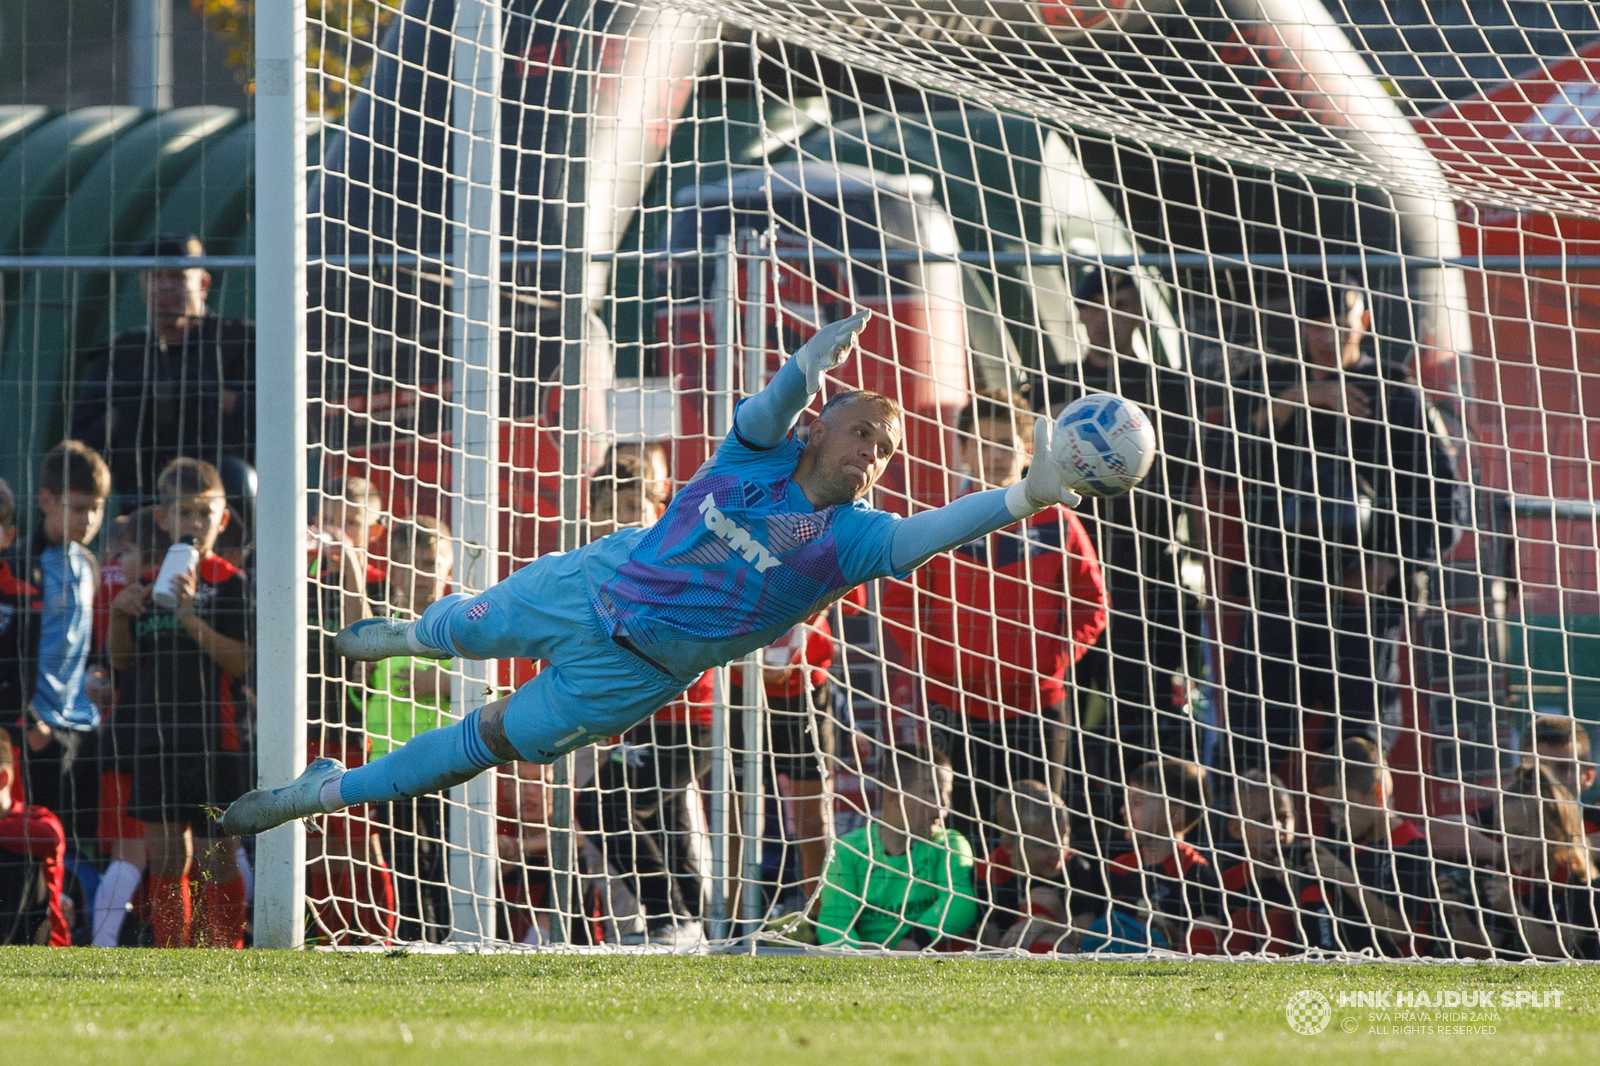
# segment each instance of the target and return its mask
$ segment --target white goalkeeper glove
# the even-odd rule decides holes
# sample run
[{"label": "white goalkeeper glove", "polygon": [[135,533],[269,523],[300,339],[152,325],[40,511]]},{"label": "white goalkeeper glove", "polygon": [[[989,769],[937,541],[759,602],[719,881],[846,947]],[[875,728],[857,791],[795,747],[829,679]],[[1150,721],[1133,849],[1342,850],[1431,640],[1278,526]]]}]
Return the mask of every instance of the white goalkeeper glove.
[{"label": "white goalkeeper glove", "polygon": [[1035,423],[1033,456],[1025,479],[1008,487],[1005,496],[1006,506],[1014,518],[1023,519],[1056,504],[1075,507],[1082,498],[1065,484],[1065,438],[1052,442],[1052,423],[1048,418],[1038,417]]},{"label": "white goalkeeper glove", "polygon": [[871,314],[870,310],[862,310],[844,319],[824,325],[794,353],[794,359],[805,376],[808,394],[820,390],[823,375],[841,365],[847,357],[851,344],[864,327]]}]

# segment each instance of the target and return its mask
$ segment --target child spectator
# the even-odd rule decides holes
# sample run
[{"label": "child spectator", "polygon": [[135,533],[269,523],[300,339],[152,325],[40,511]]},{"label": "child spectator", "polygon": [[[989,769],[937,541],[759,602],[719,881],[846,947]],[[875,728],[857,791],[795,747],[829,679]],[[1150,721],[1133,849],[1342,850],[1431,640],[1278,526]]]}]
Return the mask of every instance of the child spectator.
[{"label": "child spectator", "polygon": [[312,740],[320,754],[338,757],[345,740],[341,728],[347,717],[347,692],[365,676],[358,672],[333,650],[333,637],[342,627],[371,616],[370,591],[375,582],[381,584],[383,572],[370,561],[369,545],[383,515],[383,500],[373,485],[365,478],[351,477],[331,489],[321,498],[317,524],[309,531],[308,570],[311,586],[308,590],[308,714]]},{"label": "child spectator", "polygon": [[1279,778],[1263,768],[1250,769],[1234,782],[1234,814],[1226,820],[1226,856],[1220,871],[1230,930],[1223,948],[1229,954],[1252,952],[1275,955],[1298,954],[1313,946],[1329,951],[1336,947],[1320,888],[1306,881],[1296,872],[1301,850],[1298,845],[1294,797]]},{"label": "child spectator", "polygon": [[[100,839],[111,860],[98,886],[93,903],[92,942],[97,948],[118,946],[128,907],[143,879],[148,860],[144,824],[126,813],[132,786],[133,763],[138,750],[139,663],[136,658],[116,671],[114,708],[109,729],[103,732],[101,742],[101,782]],[[107,597],[105,606],[106,626],[101,648],[108,646],[111,606],[126,587],[138,586],[139,592],[129,595],[143,603],[145,592],[154,582],[171,540],[158,522],[159,508],[151,505],[119,518],[113,526],[112,546],[118,553],[102,573],[102,597]]]},{"label": "child spectator", "polygon": [[[1104,935],[1085,937],[1084,950],[1127,951],[1150,946],[1195,954],[1214,954],[1219,950],[1223,908],[1220,880],[1212,863],[1185,839],[1199,823],[1208,800],[1203,767],[1191,762],[1164,757],[1143,763],[1129,778],[1124,805],[1126,831],[1133,848],[1110,863],[1107,876],[1113,902],[1104,928],[1097,922],[1091,932]],[[1130,932],[1138,943],[1135,947],[1116,942]]]},{"label": "child spectator", "polygon": [[1597,873],[1586,842],[1579,805],[1572,793],[1549,766],[1525,766],[1520,768],[1500,802],[1508,874],[1491,876],[1485,881],[1481,897],[1488,907],[1487,931],[1490,943],[1500,957],[1574,958],[1594,961],[1598,956],[1596,905]]},{"label": "child spectator", "polygon": [[[386,851],[392,864],[399,921],[395,934],[404,941],[439,940],[449,932],[448,885],[444,863],[444,822],[442,797],[433,795],[381,806],[377,816],[386,823]],[[450,708],[450,662],[410,656],[388,659],[373,665],[365,711],[372,757],[379,757],[446,721]],[[414,619],[446,592],[453,571],[453,550],[448,526],[433,516],[418,515],[409,520],[395,522],[388,536],[388,603],[395,617]]]},{"label": "child spectator", "polygon": [[497,771],[498,843],[508,938],[529,945],[548,944],[553,903],[549,850],[549,813],[551,802],[547,765],[518,761]]},{"label": "child spectator", "polygon": [[[832,680],[829,673],[834,653],[833,633],[825,611],[796,626],[761,653],[761,672],[766,701],[764,737],[756,743],[770,756],[764,769],[764,788],[770,793],[778,792],[780,774],[786,787],[800,862],[800,895],[809,899],[827,859],[829,829],[824,791],[824,768],[835,756],[835,727]],[[745,706],[742,668],[730,669],[729,705],[736,708]],[[747,751],[743,715],[737,713],[730,722],[733,750]],[[737,762],[742,788],[743,761]]]},{"label": "child spectator", "polygon": [[[1586,727],[1576,719],[1565,715],[1541,714],[1533,722],[1533,759],[1537,765],[1549,768],[1581,806],[1584,794],[1595,784],[1597,768],[1591,757],[1591,739]],[[1582,821],[1584,833],[1591,847],[1600,847],[1600,805],[1582,805]]]},{"label": "child spectator", "polygon": [[[158,946],[241,947],[246,913],[245,886],[237,860],[238,840],[213,837],[209,811],[225,807],[250,787],[250,768],[240,740],[244,724],[236,699],[252,662],[248,587],[244,575],[213,553],[214,541],[227,519],[223,485],[215,467],[186,457],[171,462],[156,483],[161,502],[155,523],[175,539],[190,538],[199,558],[197,568],[177,578],[174,608],[153,603],[150,584],[131,584],[113,601],[110,640],[113,667],[124,671],[136,665],[137,697],[134,704],[137,744],[128,814],[146,823],[153,925]],[[203,914],[191,939],[192,910],[187,875],[196,849],[205,879]]]},{"label": "child spectator", "polygon": [[17,784],[18,778],[12,744],[8,733],[0,730],[0,945],[28,944],[69,947],[72,938],[62,907],[66,837],[60,821],[46,808],[26,805]]},{"label": "child spectator", "polygon": [[7,490],[0,536],[8,549],[0,559],[0,594],[9,608],[7,624],[0,628],[0,719],[12,733],[21,764],[21,790],[30,803],[53,810],[66,828],[71,851],[92,856],[97,817],[97,777],[92,748],[102,716],[84,688],[93,641],[93,610],[99,564],[85,546],[99,531],[110,486],[109,470],[99,455],[78,441],[65,441],[50,450],[41,461],[37,503],[41,517],[31,538],[16,541],[14,500]]},{"label": "child spectator", "polygon": [[1459,904],[1441,904],[1435,887],[1427,840],[1418,825],[1392,811],[1393,778],[1374,742],[1357,735],[1343,740],[1337,757],[1324,758],[1315,771],[1314,791],[1327,804],[1330,835],[1316,842],[1308,869],[1321,883],[1322,897],[1331,917],[1335,942],[1342,951],[1358,952],[1369,949],[1383,956],[1435,955],[1448,946],[1438,939],[1446,929],[1457,944],[1473,944],[1482,941]]},{"label": "child spectator", "polygon": [[816,928],[818,943],[854,947],[878,946],[915,952],[967,933],[979,911],[972,880],[973,861],[970,844],[958,831],[941,828],[954,781],[949,758],[943,752],[918,747],[895,749],[891,758],[879,760],[885,769],[881,818],[836,840],[825,871]]},{"label": "child spectator", "polygon": [[1026,780],[1017,782],[1012,793],[997,796],[995,814],[1002,841],[978,867],[975,882],[989,908],[978,936],[983,944],[1040,953],[1075,950],[1082,932],[1104,908],[1108,892],[1099,864],[1067,846],[1068,812],[1060,797],[1040,781]]},{"label": "child spectator", "polygon": [[[646,940],[666,946],[687,946],[700,940],[704,929],[699,919],[703,880],[688,843],[692,830],[686,787],[708,769],[712,705],[711,672],[706,673],[683,695],[609,745],[598,748],[594,787],[578,792],[575,809],[578,824],[594,844],[603,846],[604,863],[626,878],[644,916]],[[639,448],[623,445],[613,448],[592,474],[589,486],[590,535],[595,539],[623,529],[653,526],[660,514]],[[736,855],[729,862],[738,869]]]}]

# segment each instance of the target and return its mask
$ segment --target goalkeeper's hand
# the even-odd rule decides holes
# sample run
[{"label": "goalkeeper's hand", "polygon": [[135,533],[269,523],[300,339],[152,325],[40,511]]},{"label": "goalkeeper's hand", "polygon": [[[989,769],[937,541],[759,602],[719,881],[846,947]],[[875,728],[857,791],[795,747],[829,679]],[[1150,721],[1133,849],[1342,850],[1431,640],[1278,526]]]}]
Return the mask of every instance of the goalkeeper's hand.
[{"label": "goalkeeper's hand", "polygon": [[1033,457],[1024,480],[1007,488],[1005,502],[1012,516],[1020,520],[1056,504],[1074,507],[1081,501],[1081,497],[1065,485],[1064,447],[1056,447],[1052,440],[1052,423],[1048,418],[1038,417],[1035,423]]},{"label": "goalkeeper's hand", "polygon": [[849,349],[857,334],[863,329],[871,314],[870,310],[862,310],[844,319],[824,325],[794,353],[794,358],[798,367],[805,374],[807,393],[815,393],[820,389],[823,375],[841,365],[847,357]]}]

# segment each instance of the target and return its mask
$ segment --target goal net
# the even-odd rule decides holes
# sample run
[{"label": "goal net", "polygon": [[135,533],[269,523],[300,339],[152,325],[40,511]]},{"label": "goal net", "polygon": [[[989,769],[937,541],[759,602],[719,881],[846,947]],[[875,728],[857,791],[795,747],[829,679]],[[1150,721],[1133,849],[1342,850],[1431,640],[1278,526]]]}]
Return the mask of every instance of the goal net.
[{"label": "goal net", "polygon": [[[516,761],[434,796],[351,808],[243,845],[258,867],[257,942],[679,951],[760,950],[1600,959],[1600,825],[1590,733],[1600,719],[1600,641],[1595,448],[1600,446],[1600,19],[1589,2],[1294,0],[677,0],[669,6],[570,0],[380,0],[351,8],[311,5],[306,94],[322,117],[306,132],[292,34],[256,59],[256,156],[211,154],[210,183],[252,167],[279,208],[256,215],[260,496],[240,552],[254,587],[257,717],[239,732],[264,785],[279,786],[317,755],[365,765],[534,681],[536,660],[344,662],[332,635],[365,616],[414,618],[444,594],[476,594],[541,559],[662,518],[731,431],[735,412],[822,323],[871,309],[858,349],[822,390],[875,389],[900,405],[904,441],[866,503],[906,517],[1017,479],[1028,466],[1033,420],[1101,391],[1142,407],[1160,445],[1149,476],[1129,494],[1049,511],[829,603],[770,647],[698,677],[680,697],[618,736],[593,737],[548,762]],[[4,411],[47,411],[51,395],[91,396],[83,352],[138,316],[130,269],[86,260],[24,212],[6,249]],[[36,417],[6,476],[36,465],[57,423]],[[213,264],[242,316],[244,259]],[[304,352],[278,315],[304,288]]]}]

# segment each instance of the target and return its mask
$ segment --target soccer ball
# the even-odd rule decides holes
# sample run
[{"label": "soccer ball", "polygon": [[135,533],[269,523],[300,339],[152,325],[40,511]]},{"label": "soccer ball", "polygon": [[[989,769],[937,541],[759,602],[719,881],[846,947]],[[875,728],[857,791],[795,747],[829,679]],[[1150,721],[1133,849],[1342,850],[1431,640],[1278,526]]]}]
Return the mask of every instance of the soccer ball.
[{"label": "soccer ball", "polygon": [[1091,393],[1071,403],[1056,420],[1051,454],[1061,468],[1065,484],[1083,497],[1107,498],[1122,495],[1139,483],[1150,470],[1156,451],[1156,439],[1150,421],[1138,406],[1110,393]]}]

